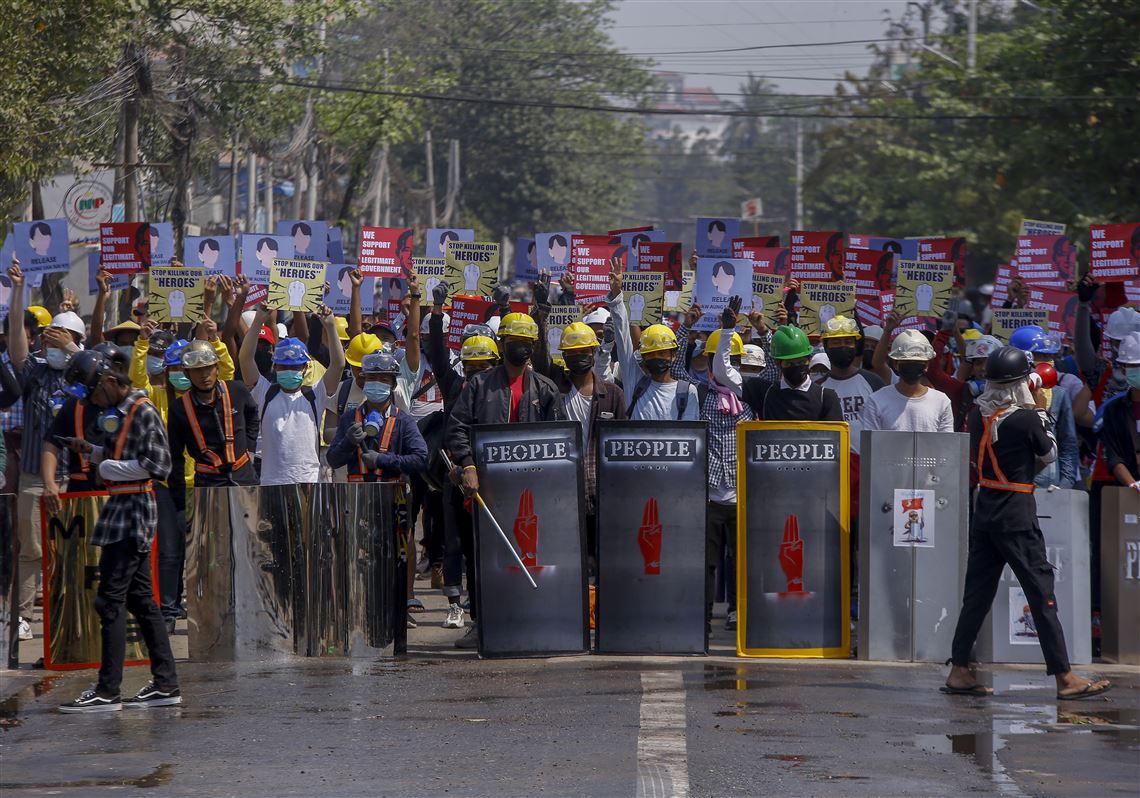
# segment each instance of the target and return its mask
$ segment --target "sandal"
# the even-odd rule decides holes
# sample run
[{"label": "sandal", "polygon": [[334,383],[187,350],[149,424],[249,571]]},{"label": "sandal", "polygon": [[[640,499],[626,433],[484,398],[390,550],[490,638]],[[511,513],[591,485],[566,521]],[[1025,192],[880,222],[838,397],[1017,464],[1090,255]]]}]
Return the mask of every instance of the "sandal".
[{"label": "sandal", "polygon": [[950,695],[957,695],[981,697],[987,697],[993,694],[992,688],[984,686],[979,683],[967,688],[961,688],[945,685],[940,688],[940,692]]},{"label": "sandal", "polygon": [[422,613],[426,611],[426,609],[423,604],[419,599],[413,598],[408,600],[407,605],[407,611],[411,613]]},{"label": "sandal", "polygon": [[1091,681],[1080,690],[1074,693],[1064,694],[1058,693],[1056,697],[1059,700],[1071,700],[1089,698],[1103,693],[1112,687],[1111,682],[1107,682],[1099,686],[1095,683]]}]

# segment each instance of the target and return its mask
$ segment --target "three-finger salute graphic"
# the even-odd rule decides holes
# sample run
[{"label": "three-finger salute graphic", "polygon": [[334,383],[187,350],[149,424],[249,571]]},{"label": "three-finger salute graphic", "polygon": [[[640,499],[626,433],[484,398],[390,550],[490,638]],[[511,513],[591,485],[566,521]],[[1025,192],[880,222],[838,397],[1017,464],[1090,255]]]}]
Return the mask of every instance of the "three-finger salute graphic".
[{"label": "three-finger salute graphic", "polygon": [[803,543],[799,534],[798,517],[794,514],[790,514],[785,521],[783,539],[779,549],[780,564],[787,581],[786,594],[799,594],[804,592],[803,577]]},{"label": "three-finger salute graphic", "polygon": [[658,506],[655,498],[649,498],[644,506],[642,522],[638,532],[638,542],[644,561],[644,574],[649,575],[659,575],[661,566],[662,526],[659,520]]},{"label": "three-finger salute graphic", "polygon": [[513,534],[519,546],[521,557],[525,567],[530,568],[537,567],[538,518],[534,511],[534,500],[532,492],[529,488],[524,489],[520,497],[517,516],[514,523]]}]

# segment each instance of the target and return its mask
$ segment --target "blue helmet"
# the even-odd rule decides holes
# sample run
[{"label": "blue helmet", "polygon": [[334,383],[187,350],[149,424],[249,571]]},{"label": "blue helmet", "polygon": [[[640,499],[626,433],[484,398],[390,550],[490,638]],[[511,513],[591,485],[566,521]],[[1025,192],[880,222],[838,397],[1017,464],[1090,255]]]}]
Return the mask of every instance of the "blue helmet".
[{"label": "blue helmet", "polygon": [[190,343],[187,339],[177,339],[167,347],[163,355],[164,366],[169,367],[176,366],[181,366],[181,359],[183,351]]},{"label": "blue helmet", "polygon": [[1015,330],[1010,336],[1009,345],[1025,352],[1048,354],[1056,354],[1060,349],[1060,342],[1057,337],[1047,334],[1043,328],[1037,325],[1025,325]]},{"label": "blue helmet", "polygon": [[273,355],[273,361],[274,365],[293,366],[304,366],[311,360],[310,355],[305,344],[299,339],[295,337],[283,338],[276,346]]}]

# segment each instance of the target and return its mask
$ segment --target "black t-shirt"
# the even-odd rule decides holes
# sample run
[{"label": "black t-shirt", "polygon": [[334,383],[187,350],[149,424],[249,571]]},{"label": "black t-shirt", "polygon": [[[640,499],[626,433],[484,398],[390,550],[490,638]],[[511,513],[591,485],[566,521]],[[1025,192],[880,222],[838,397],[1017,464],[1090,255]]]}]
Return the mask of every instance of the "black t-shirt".
[{"label": "black t-shirt", "polygon": [[[992,440],[992,448],[1006,482],[1032,485],[1037,472],[1036,458],[1047,454],[1055,445],[1048,435],[1044,423],[1034,409],[1006,410],[997,429],[996,438]],[[987,488],[979,487],[974,516],[977,521],[985,522],[1000,516],[1002,526],[1012,529],[1028,529],[1036,526],[1036,506],[1032,492],[1020,492]],[[980,470],[981,478],[999,481],[990,458],[979,451],[983,433],[983,423],[980,411],[976,406],[970,414],[968,423],[971,441],[971,452]]]},{"label": "black t-shirt", "polygon": [[[95,469],[86,459],[63,447],[57,438],[81,438],[96,446],[105,446],[108,436],[97,426],[97,420],[103,409],[69,397],[53,420],[43,441],[51,443],[60,449],[59,459],[66,463],[68,477],[67,492],[75,492],[102,489],[97,483]],[[82,414],[81,424],[77,424],[77,414]]]}]

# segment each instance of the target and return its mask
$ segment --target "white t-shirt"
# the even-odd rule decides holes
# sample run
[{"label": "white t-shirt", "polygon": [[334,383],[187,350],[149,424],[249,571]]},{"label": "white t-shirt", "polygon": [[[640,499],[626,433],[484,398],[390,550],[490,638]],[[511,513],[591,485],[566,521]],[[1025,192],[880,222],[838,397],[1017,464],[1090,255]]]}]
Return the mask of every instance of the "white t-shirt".
[{"label": "white t-shirt", "polygon": [[[315,418],[312,407],[301,389],[291,393],[280,389],[266,408],[263,415],[259,445],[262,466],[261,485],[277,485],[319,482],[320,478],[320,463],[318,455],[318,419],[322,415],[326,399],[322,385],[313,387],[316,411]],[[259,407],[263,406],[272,383],[260,376],[252,394]]]},{"label": "white t-shirt", "polygon": [[[634,420],[678,420],[677,416],[676,397],[678,382],[660,383],[649,379],[648,386],[638,400],[636,406],[631,409],[630,418]],[[689,382],[689,395],[682,420],[689,421],[699,420],[699,396],[696,386]],[[633,390],[628,394],[632,398]]]},{"label": "white t-shirt", "polygon": [[582,430],[582,441],[584,447],[589,439],[590,429],[590,414],[593,395],[587,396],[580,393],[577,388],[571,386],[571,391],[564,397],[564,409],[569,420],[578,422]]},{"label": "white t-shirt", "polygon": [[863,373],[857,373],[853,376],[845,379],[827,378],[820,387],[833,389],[839,398],[843,414],[843,420],[848,423],[850,431],[850,450],[859,455],[862,426],[862,411],[867,401],[875,391]]},{"label": "white t-shirt", "polygon": [[[442,393],[437,383],[422,392],[419,397],[411,399],[409,413],[413,418],[420,419],[438,410],[443,410],[443,400]],[[409,398],[434,379],[430,368],[424,363],[421,367],[421,376],[415,385],[410,386]]]},{"label": "white t-shirt", "polygon": [[863,430],[880,430],[926,432],[953,432],[953,413],[949,396],[931,387],[919,398],[909,398],[900,393],[896,387],[892,385],[878,390],[867,399],[862,411],[861,422]]}]

